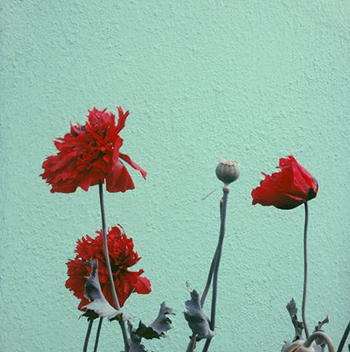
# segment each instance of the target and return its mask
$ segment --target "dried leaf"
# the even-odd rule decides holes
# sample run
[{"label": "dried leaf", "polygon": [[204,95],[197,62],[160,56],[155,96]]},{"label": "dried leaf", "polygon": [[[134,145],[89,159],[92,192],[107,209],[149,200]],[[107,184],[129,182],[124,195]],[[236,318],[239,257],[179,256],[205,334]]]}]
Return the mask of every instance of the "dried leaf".
[{"label": "dried leaf", "polygon": [[214,337],[214,333],[210,327],[209,318],[203,313],[198,292],[195,289],[190,292],[191,296],[191,300],[186,301],[185,303],[187,310],[184,314],[186,320],[193,333],[197,335],[199,339],[210,338]]}]

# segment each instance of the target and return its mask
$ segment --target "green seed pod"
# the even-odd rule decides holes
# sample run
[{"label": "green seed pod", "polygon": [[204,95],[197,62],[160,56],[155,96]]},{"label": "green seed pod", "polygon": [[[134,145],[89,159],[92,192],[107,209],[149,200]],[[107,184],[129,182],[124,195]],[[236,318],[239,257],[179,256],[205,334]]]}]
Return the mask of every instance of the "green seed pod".
[{"label": "green seed pod", "polygon": [[238,161],[229,161],[221,160],[216,169],[216,175],[220,181],[221,180],[225,185],[228,185],[233,182],[237,180],[239,177]]}]

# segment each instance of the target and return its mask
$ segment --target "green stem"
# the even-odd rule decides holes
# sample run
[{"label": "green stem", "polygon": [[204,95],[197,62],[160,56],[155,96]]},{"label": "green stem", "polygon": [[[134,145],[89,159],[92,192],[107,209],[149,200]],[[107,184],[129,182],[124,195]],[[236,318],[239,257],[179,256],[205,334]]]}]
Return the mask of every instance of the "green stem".
[{"label": "green stem", "polygon": [[197,335],[196,334],[192,334],[192,336],[188,346],[186,352],[193,352],[195,350],[196,344],[196,339]]},{"label": "green stem", "polygon": [[339,346],[337,352],[342,352],[343,349],[346,341],[349,335],[350,331],[350,321],[346,328],[342,338]]},{"label": "green stem", "polygon": [[92,318],[89,322],[88,327],[86,334],[83,350],[83,352],[87,352],[88,345],[90,336],[93,323],[93,319]]},{"label": "green stem", "polygon": [[[217,299],[218,285],[218,276],[220,263],[222,252],[223,244],[225,233],[226,212],[229,189],[226,185],[223,188],[223,194],[222,203],[221,218],[220,235],[217,250],[218,251],[214,270],[213,279],[212,305],[211,306],[211,319],[210,324],[212,332],[215,330],[216,316]],[[207,352],[212,339],[207,339],[204,347],[202,352]]]},{"label": "green stem", "polygon": [[303,288],[302,309],[302,320],[305,332],[306,338],[309,338],[309,332],[307,327],[305,314],[306,304],[307,289],[308,273],[307,251],[307,242],[308,222],[309,215],[308,212],[308,206],[307,202],[304,203],[305,207],[305,213],[304,234],[304,284]]},{"label": "green stem", "polygon": [[[208,275],[207,281],[200,301],[202,309],[203,307],[210,288],[216,263],[217,260],[218,250],[219,243],[218,242],[211,264]],[[188,346],[186,352],[192,352],[195,350],[196,344],[196,339],[197,335],[196,334],[192,334],[192,336]],[[222,220],[222,202],[220,202],[220,220]]]},{"label": "green stem", "polygon": [[203,307],[207,296],[210,288],[214,272],[216,262],[218,253],[218,247],[217,247],[213,258],[211,264],[209,271],[207,280],[206,285],[203,291],[200,302],[201,303],[201,307]]},{"label": "green stem", "polygon": [[[99,183],[99,190],[100,202],[102,222],[103,241],[105,260],[111,289],[112,295],[116,310],[120,310],[120,307],[114,283],[113,275],[112,273],[109,255],[106,226],[103,195],[103,185],[101,181]],[[129,352],[129,346],[126,328],[123,318],[118,320],[121,328],[125,347],[125,352]]]},{"label": "green stem", "polygon": [[94,352],[97,352],[99,341],[101,329],[103,321],[103,317],[102,316],[99,320],[99,323],[96,335],[95,343],[94,348]]}]

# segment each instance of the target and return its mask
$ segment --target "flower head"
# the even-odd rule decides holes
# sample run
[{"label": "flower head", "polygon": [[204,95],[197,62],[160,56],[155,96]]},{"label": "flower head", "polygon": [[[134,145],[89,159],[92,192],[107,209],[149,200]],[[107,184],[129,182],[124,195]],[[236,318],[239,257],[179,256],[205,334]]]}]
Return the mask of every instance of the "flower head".
[{"label": "flower head", "polygon": [[[134,246],[132,238],[127,238],[122,228],[120,226],[109,229],[107,240],[111,265],[115,287],[121,308],[130,295],[134,292],[141,294],[147,294],[151,292],[151,285],[149,279],[145,277],[141,277],[144,271],[140,270],[135,272],[128,269],[133,266],[141,259],[134,250]],[[97,231],[97,235],[94,239],[89,236],[83,237],[77,241],[76,253],[76,257],[67,263],[68,269],[68,278],[66,281],[66,287],[73,292],[75,296],[81,300],[78,309],[83,310],[83,307],[89,304],[89,300],[84,295],[86,278],[90,276],[92,270],[89,261],[94,260],[98,260],[98,274],[103,294],[111,305],[115,307],[110,286],[103,248],[103,242],[102,231]]]},{"label": "flower head", "polygon": [[146,178],[146,172],[139,166],[127,155],[119,152],[124,140],[119,135],[120,131],[124,128],[126,119],[129,115],[129,111],[124,112],[122,108],[118,107],[119,118],[116,125],[114,114],[109,112],[105,109],[101,111],[95,108],[88,113],[88,120],[85,125],[71,125],[70,133],[65,134],[64,138],[58,138],[54,143],[58,151],[56,155],[49,156],[43,163],[44,172],[40,175],[46,182],[52,186],[51,192],[72,193],[79,187],[86,191],[91,187],[101,182],[106,182],[108,192],[123,192],[134,188],[134,183],[123,161],[129,164],[141,173],[144,178]]},{"label": "flower head", "polygon": [[216,174],[219,180],[220,180],[226,185],[231,183],[235,181],[239,178],[239,173],[238,162],[236,161],[231,161],[221,160],[219,164],[217,165],[216,170]]},{"label": "flower head", "polygon": [[315,178],[302,166],[301,166],[293,156],[289,156],[286,158],[280,158],[279,165],[280,171],[272,174],[271,176],[264,173],[265,179],[260,182],[260,186],[256,188],[252,191],[253,205],[258,204],[258,203],[264,206],[274,206],[281,209],[292,209],[316,197],[318,190],[318,184]]}]

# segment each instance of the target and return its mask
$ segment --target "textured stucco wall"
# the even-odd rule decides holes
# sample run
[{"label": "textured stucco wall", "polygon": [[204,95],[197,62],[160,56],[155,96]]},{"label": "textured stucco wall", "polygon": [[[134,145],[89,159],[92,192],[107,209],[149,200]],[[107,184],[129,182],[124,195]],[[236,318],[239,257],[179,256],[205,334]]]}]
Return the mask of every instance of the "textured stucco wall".
[{"label": "textured stucco wall", "polygon": [[[2,215],[0,292],[1,296],[0,351],[81,351],[87,322],[78,319],[77,300],[64,287],[67,259],[71,257],[77,238],[100,228],[97,188],[68,195],[52,194],[39,176],[43,159],[54,151],[52,140],[66,132],[70,121],[83,121],[89,107],[114,109],[118,103],[132,112],[124,132],[125,148],[150,174],[146,183],[134,172],[137,188],[131,193],[106,195],[108,224],[121,223],[133,237],[147,276],[152,280],[153,292],[148,296],[135,296],[125,305],[128,313],[150,322],[164,298],[178,313],[168,338],[148,346],[157,351],[185,351],[189,330],[181,314],[188,295],[185,285],[187,279],[194,288],[202,289],[218,235],[218,190],[203,202],[202,197],[220,186],[214,175],[215,164],[221,157],[240,160],[241,178],[233,185],[228,211],[227,235],[221,268],[217,331],[211,351],[279,351],[282,341],[292,338],[293,332],[285,306],[292,296],[301,304],[303,207],[288,212],[251,205],[250,191],[258,184],[260,171],[271,172],[279,157],[291,153],[316,176],[320,184],[319,197],[310,203],[310,271],[308,317],[310,328],[329,313],[330,323],[326,330],[338,342],[350,316],[350,290],[349,153],[350,3],[346,0],[289,1],[215,0],[173,1],[1,0],[1,137]],[[105,324],[100,351],[119,351],[122,347],[116,326]]]}]

